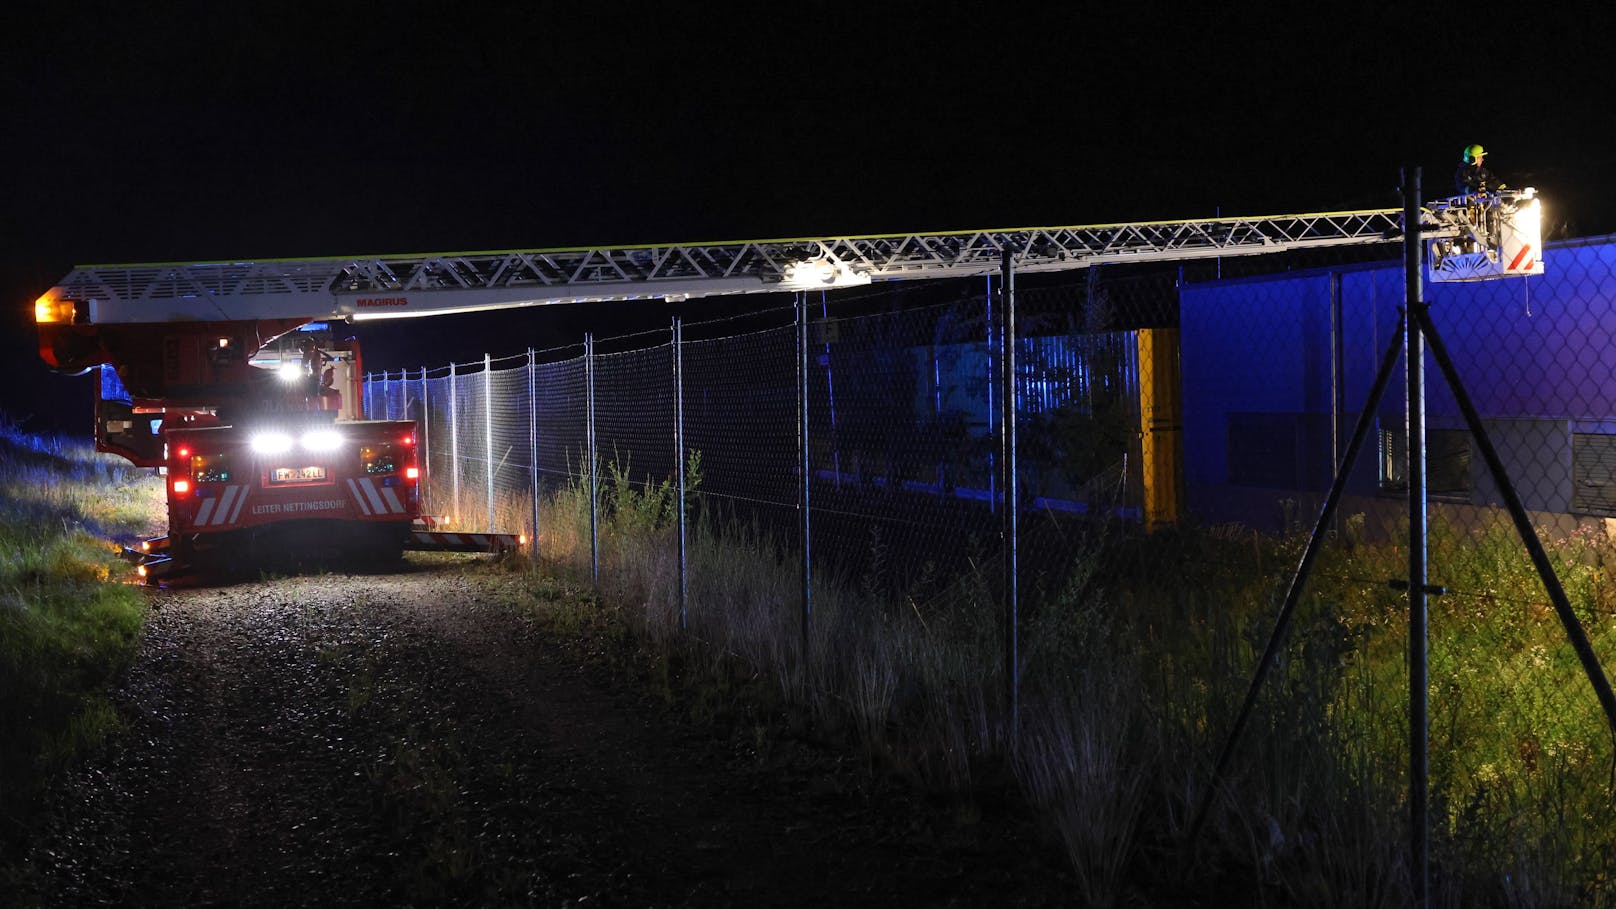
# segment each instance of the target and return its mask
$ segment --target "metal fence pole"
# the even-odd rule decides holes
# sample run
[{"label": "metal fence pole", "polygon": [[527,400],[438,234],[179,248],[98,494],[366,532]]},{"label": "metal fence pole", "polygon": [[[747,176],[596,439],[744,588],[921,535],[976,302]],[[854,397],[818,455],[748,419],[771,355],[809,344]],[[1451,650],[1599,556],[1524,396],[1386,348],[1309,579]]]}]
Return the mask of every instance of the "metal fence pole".
[{"label": "metal fence pole", "polygon": [[528,368],[528,387],[527,391],[529,415],[530,473],[532,501],[531,527],[532,537],[530,558],[536,561],[539,556],[540,498],[541,493],[538,460],[536,373],[536,360],[534,350],[530,347],[527,352]]},{"label": "metal fence pole", "polygon": [[458,452],[458,440],[457,373],[455,365],[452,361],[449,365],[449,411],[450,423],[452,498],[450,522],[458,525],[460,506],[460,466]]},{"label": "metal fence pole", "polygon": [[799,500],[802,568],[801,581],[801,651],[805,672],[809,663],[812,609],[811,588],[812,573],[811,562],[811,501],[810,497],[808,375],[808,313],[806,292],[799,291],[797,297],[797,377],[799,405],[799,469],[800,481]]},{"label": "metal fence pole", "polygon": [[382,419],[392,419],[390,387],[391,383],[390,375],[387,370],[382,370],[382,377],[383,411]]},{"label": "metal fence pole", "polygon": [[486,465],[488,534],[494,533],[495,475],[493,454],[493,439],[494,429],[492,419],[492,402],[493,392],[491,362],[491,355],[485,353],[484,365],[485,405],[485,451]]},{"label": "metal fence pole", "polygon": [[1016,424],[1017,412],[1015,294],[1013,250],[1007,247],[1002,251],[1000,296],[1001,302],[999,368],[1001,407],[1001,485],[1004,491],[1005,508],[1001,518],[1004,610],[1004,651],[1009,732],[1013,743],[1019,726],[1018,616],[1018,526],[1019,510],[1016,453]]},{"label": "metal fence pole", "polygon": [[1428,858],[1428,700],[1427,502],[1423,358],[1424,350],[1422,322],[1425,305],[1422,296],[1420,215],[1421,171],[1418,167],[1403,170],[1404,265],[1407,305],[1410,315],[1405,336],[1405,362],[1407,383],[1406,418],[1409,538],[1408,547],[1410,734],[1410,773],[1411,873],[1414,907],[1427,906],[1429,873]]},{"label": "metal fence pole", "polygon": [[679,629],[687,630],[688,565],[687,560],[687,493],[685,463],[683,375],[682,364],[682,320],[677,315],[672,318],[672,335],[675,409],[674,432],[675,462],[673,466],[677,477],[677,509],[678,617]]},{"label": "metal fence pole", "polygon": [[364,418],[369,419],[373,413],[373,385],[372,374],[367,372],[363,377],[363,400],[362,405]]},{"label": "metal fence pole", "polygon": [[430,399],[427,382],[427,369],[423,366],[421,370],[421,385],[422,417],[417,450],[420,454],[422,468],[423,482],[419,485],[422,492],[422,507],[425,511],[431,495]]},{"label": "metal fence pole", "polygon": [[589,461],[588,474],[589,492],[591,575],[594,584],[599,585],[598,453],[596,446],[595,378],[594,339],[592,333],[585,333],[586,418],[586,434],[587,456]]},{"label": "metal fence pole", "polygon": [[[986,345],[988,349],[987,412],[988,431],[991,436],[999,430],[995,425],[995,381],[994,368],[997,360],[992,354],[993,343],[996,338],[993,303],[994,293],[991,274],[985,276],[985,318],[986,322],[985,331]],[[989,464],[988,474],[990,514],[996,514],[998,510],[997,470],[994,462],[995,454],[990,450],[988,454]]]}]

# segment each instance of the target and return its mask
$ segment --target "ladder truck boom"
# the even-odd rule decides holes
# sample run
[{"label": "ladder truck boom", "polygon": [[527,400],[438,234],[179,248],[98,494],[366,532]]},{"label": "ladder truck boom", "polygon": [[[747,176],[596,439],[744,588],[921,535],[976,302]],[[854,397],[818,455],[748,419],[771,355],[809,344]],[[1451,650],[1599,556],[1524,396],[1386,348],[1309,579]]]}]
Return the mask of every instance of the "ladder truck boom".
[{"label": "ladder truck boom", "polygon": [[1057,227],[707,243],[476,252],[346,258],[80,266],[42,297],[39,306],[60,321],[80,324],[402,318],[551,304],[825,289],[884,281],[973,276],[999,269],[1003,250],[1011,249],[1018,272],[1071,270],[1104,263],[1146,262],[1271,253],[1298,249],[1386,242],[1401,235],[1400,209]]}]

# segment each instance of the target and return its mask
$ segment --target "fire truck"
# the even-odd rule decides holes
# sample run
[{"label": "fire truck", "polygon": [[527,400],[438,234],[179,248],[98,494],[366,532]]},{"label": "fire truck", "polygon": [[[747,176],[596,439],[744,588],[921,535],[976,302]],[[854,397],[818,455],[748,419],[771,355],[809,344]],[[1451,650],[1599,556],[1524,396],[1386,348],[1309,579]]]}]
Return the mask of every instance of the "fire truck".
[{"label": "fire truck", "polygon": [[[169,533],[125,552],[143,577],[152,582],[199,570],[282,562],[337,559],[396,560],[405,548],[466,549],[464,539],[435,531],[421,511],[419,442],[414,421],[367,420],[362,412],[360,349],[356,339],[336,337],[328,322],[286,319],[161,322],[93,321],[84,302],[46,296],[35,304],[43,360],[60,371],[95,371],[96,447],[166,474]],[[478,551],[502,552],[520,548],[520,535],[481,534]]]},{"label": "fire truck", "polygon": [[[360,347],[338,329],[350,323],[542,305],[617,300],[680,300],[715,295],[819,291],[887,281],[961,277],[997,273],[1008,258],[1019,273],[1063,271],[1107,263],[1163,262],[1394,241],[1404,234],[1400,208],[1344,212],[909,234],[342,258],[79,266],[38,299],[35,312],[43,360],[60,371],[97,370],[96,447],[167,472],[169,532],[134,556],[153,578],[208,561],[334,549],[374,558],[395,558],[403,548],[507,551],[525,542],[516,534],[453,534],[436,530],[421,512],[421,443],[413,422],[369,420],[362,411]],[[1530,190],[1519,194],[1465,197],[1425,207],[1418,230],[1429,245],[1429,278],[1435,282],[1542,273],[1538,200]],[[1140,383],[1147,523],[1170,523],[1176,515],[1177,389],[1170,380]],[[1138,341],[1141,374],[1175,376],[1176,330],[1141,329]]]}]

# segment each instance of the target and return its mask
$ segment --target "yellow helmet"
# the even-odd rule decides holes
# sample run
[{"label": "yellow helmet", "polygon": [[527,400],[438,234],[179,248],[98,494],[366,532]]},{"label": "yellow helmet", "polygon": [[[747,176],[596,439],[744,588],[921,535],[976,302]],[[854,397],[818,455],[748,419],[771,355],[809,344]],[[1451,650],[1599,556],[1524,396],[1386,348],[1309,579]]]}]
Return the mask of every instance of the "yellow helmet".
[{"label": "yellow helmet", "polygon": [[1487,153],[1481,144],[1474,144],[1465,148],[1463,152],[1463,159],[1464,163],[1474,163]]}]

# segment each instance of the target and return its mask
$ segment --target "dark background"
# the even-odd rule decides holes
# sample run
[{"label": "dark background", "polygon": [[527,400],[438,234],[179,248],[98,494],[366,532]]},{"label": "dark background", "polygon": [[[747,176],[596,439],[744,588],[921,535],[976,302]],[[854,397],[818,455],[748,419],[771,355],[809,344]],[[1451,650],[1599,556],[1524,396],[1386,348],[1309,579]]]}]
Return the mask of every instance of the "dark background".
[{"label": "dark background", "polygon": [[[1396,206],[1399,167],[1423,165],[1427,195],[1447,194],[1462,146],[1480,141],[1501,179],[1545,193],[1551,238],[1616,231],[1608,16],[1445,5],[1414,13],[1407,4],[1259,5],[922,3],[671,4],[601,3],[296,5],[216,3],[165,5],[29,4],[10,8],[3,70],[7,136],[4,167],[3,352],[10,363],[0,409],[29,428],[89,432],[87,380],[50,376],[33,350],[32,301],[77,263],[325,256],[1057,225]],[[359,326],[369,369],[417,368],[574,342],[586,328],[603,336],[667,323],[667,303],[568,306]],[[689,319],[734,310],[733,299],[682,304]]]}]

